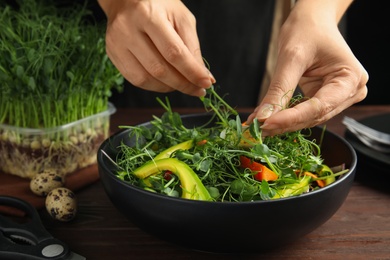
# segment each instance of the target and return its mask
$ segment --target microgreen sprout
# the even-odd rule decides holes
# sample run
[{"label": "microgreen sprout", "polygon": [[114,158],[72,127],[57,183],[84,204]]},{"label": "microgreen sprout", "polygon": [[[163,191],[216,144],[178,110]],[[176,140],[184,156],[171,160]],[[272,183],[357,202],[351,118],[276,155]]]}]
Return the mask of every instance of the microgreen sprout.
[{"label": "microgreen sprout", "polygon": [[105,24],[94,21],[92,14],[85,5],[74,4],[59,7],[57,1],[39,0],[16,0],[15,6],[4,3],[0,4],[0,21],[1,27],[0,44],[0,167],[2,171],[26,177],[31,177],[47,168],[53,168],[61,174],[66,174],[96,162],[96,153],[98,145],[108,137],[110,106],[108,101],[113,88],[122,89],[123,78],[106,55],[104,38]]},{"label": "microgreen sprout", "polygon": [[236,115],[238,115],[238,112],[234,109],[221,98],[216,92],[214,88],[214,86],[212,86],[206,90],[207,96],[200,97],[200,98],[203,103],[206,110],[207,111],[211,110],[216,114],[220,121],[225,127],[228,126],[228,119],[231,114]]},{"label": "microgreen sprout", "polygon": [[[347,170],[342,167],[335,174],[323,164],[320,147],[315,140],[310,140],[310,129],[306,135],[301,131],[296,131],[274,136],[263,137],[260,125],[256,118],[250,126],[242,125],[239,113],[223,101],[213,88],[207,90],[207,95],[201,99],[208,113],[212,112],[214,120],[200,126],[190,128],[185,126],[179,114],[174,112],[168,100],[164,102],[157,100],[166,111],[161,117],[154,116],[150,123],[150,127],[145,131],[139,126],[128,127],[132,130],[128,132],[132,145],[122,144],[119,148],[120,152],[116,162],[123,170],[118,170],[118,177],[136,186],[144,187],[148,190],[167,195],[189,193],[196,197],[196,192],[193,186],[183,188],[177,177],[174,182],[162,172],[157,171],[145,180],[141,180],[135,176],[133,172],[139,173],[144,166],[155,160],[156,165],[164,159],[158,159],[162,155],[171,157],[185,164],[193,170],[209,193],[206,197],[216,201],[229,201],[234,202],[272,199],[287,196],[295,196],[320,187],[316,182],[322,180],[330,182],[337,176],[344,174]],[[259,171],[247,166],[243,167],[242,157],[248,158],[249,163],[255,162],[269,168],[270,172],[275,174],[276,178],[268,180],[258,178]],[[152,158],[144,154],[146,148],[152,153],[157,154]],[[298,97],[293,99],[294,104],[298,101]],[[155,140],[156,132],[160,138]],[[193,145],[182,148],[189,143]],[[145,187],[144,182],[150,183]]]},{"label": "microgreen sprout", "polygon": [[106,110],[112,87],[121,89],[123,82],[123,78],[105,54],[104,25],[93,21],[92,15],[86,7],[75,4],[68,7],[57,8],[52,1],[38,0],[20,0],[18,9],[7,5],[0,5],[0,22],[2,30],[0,37],[0,94],[0,124],[6,124],[20,127],[37,128],[48,128],[63,125]]}]

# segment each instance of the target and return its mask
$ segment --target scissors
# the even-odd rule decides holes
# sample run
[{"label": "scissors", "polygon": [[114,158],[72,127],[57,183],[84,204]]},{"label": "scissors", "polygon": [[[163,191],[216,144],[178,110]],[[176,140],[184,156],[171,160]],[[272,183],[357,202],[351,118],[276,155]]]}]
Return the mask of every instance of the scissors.
[{"label": "scissors", "polygon": [[35,208],[30,204],[18,198],[7,196],[0,196],[0,205],[15,208],[23,211],[26,215],[26,221],[16,221],[13,219],[0,214],[0,259],[31,259],[38,260],[42,259],[61,260],[85,260],[86,258],[71,251],[67,245],[54,237],[45,229]]}]

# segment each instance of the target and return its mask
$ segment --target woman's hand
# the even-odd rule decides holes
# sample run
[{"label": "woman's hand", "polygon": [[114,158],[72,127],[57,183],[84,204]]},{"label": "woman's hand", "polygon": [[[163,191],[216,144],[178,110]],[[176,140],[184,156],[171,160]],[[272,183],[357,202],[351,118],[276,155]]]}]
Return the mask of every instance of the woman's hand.
[{"label": "woman's hand", "polygon": [[[323,123],[350,106],[364,99],[367,94],[367,88],[368,74],[356,58],[340,33],[337,25],[342,13],[333,6],[329,7],[333,1],[325,1],[300,0],[292,10],[288,18],[281,29],[278,58],[274,74],[268,91],[261,103],[249,117],[247,122],[251,122],[255,118],[264,122],[261,127],[264,135],[273,135],[314,126]],[[291,108],[285,110],[298,84],[307,99]],[[347,5],[341,8],[347,9]]]},{"label": "woman's hand", "polygon": [[134,85],[144,89],[159,92],[168,92],[177,90],[189,95],[198,96],[204,96],[205,88],[209,87],[216,81],[206,68],[203,61],[196,31],[196,22],[194,17],[181,1],[177,0],[99,0],[99,3],[106,14],[108,21],[106,36],[106,47],[107,53],[113,63],[127,80]]}]

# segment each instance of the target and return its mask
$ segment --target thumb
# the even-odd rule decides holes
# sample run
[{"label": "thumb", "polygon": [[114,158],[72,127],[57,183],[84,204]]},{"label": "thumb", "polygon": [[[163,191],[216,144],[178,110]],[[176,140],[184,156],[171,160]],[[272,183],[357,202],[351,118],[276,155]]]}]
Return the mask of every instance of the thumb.
[{"label": "thumb", "polygon": [[278,61],[275,70],[275,72],[265,96],[261,102],[256,108],[253,113],[249,115],[247,122],[250,123],[256,118],[261,122],[263,122],[270,117],[288,106],[289,102],[293,96],[294,92],[298,85],[299,79],[301,78],[302,72],[299,66],[292,66],[292,63],[287,61],[282,60]]}]

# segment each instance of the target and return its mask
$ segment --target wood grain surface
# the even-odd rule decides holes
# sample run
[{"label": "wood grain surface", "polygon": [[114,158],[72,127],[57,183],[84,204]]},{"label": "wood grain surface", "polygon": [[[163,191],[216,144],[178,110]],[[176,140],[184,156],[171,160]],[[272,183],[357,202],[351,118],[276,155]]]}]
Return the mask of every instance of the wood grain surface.
[{"label": "wood grain surface", "polygon": [[[346,201],[332,218],[316,230],[291,244],[273,251],[249,255],[235,255],[215,254],[195,251],[173,245],[152,236],[138,228],[118,212],[107,197],[100,180],[76,192],[79,203],[79,212],[76,219],[68,223],[62,223],[51,219],[44,210],[40,211],[41,217],[47,229],[57,238],[68,244],[73,251],[89,259],[97,260],[122,259],[228,259],[390,259],[390,168],[376,169],[371,165],[367,165],[363,160],[359,160],[356,179]],[[354,106],[327,122],[327,129],[343,137],[345,129],[341,122],[344,115],[359,119],[369,116],[384,113],[390,113],[390,106]],[[111,118],[111,127],[112,133],[118,131],[118,125],[133,125],[151,120],[153,115],[161,116],[162,110],[156,109],[119,109]],[[199,109],[174,109],[181,114],[199,113]],[[243,112],[249,112],[253,109],[242,109]],[[96,172],[96,166],[90,169]],[[256,246],[255,240],[252,246]]]}]

